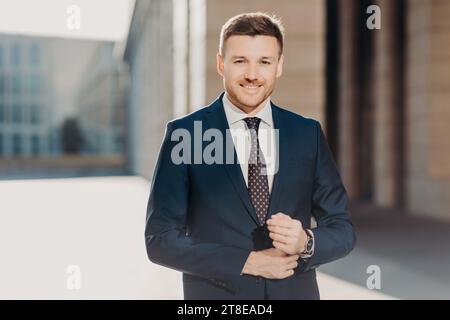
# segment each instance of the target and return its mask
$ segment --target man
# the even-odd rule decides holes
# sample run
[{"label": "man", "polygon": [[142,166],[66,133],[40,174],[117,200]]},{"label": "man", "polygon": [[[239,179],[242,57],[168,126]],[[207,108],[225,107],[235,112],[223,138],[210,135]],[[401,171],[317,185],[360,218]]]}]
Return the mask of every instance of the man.
[{"label": "man", "polygon": [[[148,205],[145,235],[148,257],[153,262],[183,272],[184,299],[319,299],[315,267],[342,257],[354,249],[355,237],[347,206],[347,196],[319,123],[275,106],[270,100],[277,78],[281,76],[283,65],[283,27],[275,17],[260,13],[251,13],[234,16],[222,28],[216,69],[223,78],[225,91],[210,105],[182,118],[169,122],[156,165]],[[223,146],[211,153],[215,160],[198,159],[198,155],[207,156],[208,140]],[[180,151],[180,145],[187,136],[203,139]],[[317,227],[311,230],[311,217],[316,219]],[[232,141],[231,164],[229,147],[224,141]],[[212,140],[212,132],[220,133],[223,139],[215,135]]]}]

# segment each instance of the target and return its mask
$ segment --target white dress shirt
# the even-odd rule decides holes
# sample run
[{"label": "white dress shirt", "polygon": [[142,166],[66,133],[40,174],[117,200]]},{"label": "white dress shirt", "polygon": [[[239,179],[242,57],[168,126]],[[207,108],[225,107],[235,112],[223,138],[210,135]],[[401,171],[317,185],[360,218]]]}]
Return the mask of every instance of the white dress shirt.
[{"label": "white dress shirt", "polygon": [[265,105],[258,113],[252,116],[249,115],[231,103],[226,94],[223,97],[223,103],[226,116],[243,176],[248,187],[248,160],[250,155],[251,143],[250,133],[243,119],[249,117],[257,117],[261,119],[258,131],[258,138],[261,150],[266,164],[269,188],[269,193],[272,190],[273,178],[277,171],[278,157],[277,147],[278,143],[276,129],[274,128],[270,98],[266,100]]}]

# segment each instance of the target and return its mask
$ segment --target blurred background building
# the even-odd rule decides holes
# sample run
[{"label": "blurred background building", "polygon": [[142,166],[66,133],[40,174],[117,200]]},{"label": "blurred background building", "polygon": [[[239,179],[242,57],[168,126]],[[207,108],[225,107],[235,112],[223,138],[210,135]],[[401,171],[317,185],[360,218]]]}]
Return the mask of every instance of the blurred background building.
[{"label": "blurred background building", "polygon": [[128,83],[126,66],[113,50],[119,45],[111,41],[74,40],[14,34],[0,34],[0,178],[28,177],[72,175],[95,175],[100,172],[123,173],[125,164],[125,100]]},{"label": "blurred background building", "polygon": [[91,56],[82,80],[79,87],[77,98],[78,111],[76,115],[80,122],[81,131],[83,135],[82,139],[83,151],[88,154],[105,155],[123,155],[125,151],[124,149],[125,125],[125,94],[128,84],[126,65],[114,58],[114,43],[100,43],[97,47],[95,53]]},{"label": "blurred background building", "polygon": [[53,154],[58,152],[57,141],[54,140],[54,131],[52,116],[53,101],[51,83],[52,74],[50,64],[51,54],[48,42],[29,37],[21,37],[5,35],[0,35],[0,156],[6,157],[37,156],[45,154]]}]

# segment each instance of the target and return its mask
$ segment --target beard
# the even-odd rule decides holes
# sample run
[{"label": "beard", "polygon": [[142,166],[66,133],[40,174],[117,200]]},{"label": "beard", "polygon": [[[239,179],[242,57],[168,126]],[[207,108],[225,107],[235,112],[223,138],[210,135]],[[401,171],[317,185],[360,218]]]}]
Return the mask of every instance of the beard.
[{"label": "beard", "polygon": [[238,107],[242,109],[247,112],[248,112],[257,108],[271,95],[274,89],[274,85],[267,88],[263,86],[259,87],[259,92],[252,94],[244,93],[245,89],[237,85],[239,87],[233,86],[227,86],[225,83],[225,88],[228,94],[230,101]]}]

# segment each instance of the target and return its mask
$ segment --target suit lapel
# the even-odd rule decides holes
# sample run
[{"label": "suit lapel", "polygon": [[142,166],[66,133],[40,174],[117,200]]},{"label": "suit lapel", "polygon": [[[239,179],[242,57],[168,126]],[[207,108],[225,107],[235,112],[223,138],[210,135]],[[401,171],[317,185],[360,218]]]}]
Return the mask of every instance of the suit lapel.
[{"label": "suit lapel", "polygon": [[224,166],[228,176],[230,179],[236,191],[253,221],[258,225],[258,219],[255,211],[252,205],[248,191],[237,156],[237,153],[233,144],[233,158],[234,160],[232,164],[226,164],[226,141],[233,141],[229,131],[229,127],[222,101],[224,93],[222,93],[216,101],[212,105],[207,108],[206,119],[207,128],[214,128],[220,130],[224,139],[223,143],[224,147],[223,153],[224,157]]},{"label": "suit lapel", "polygon": [[282,192],[283,180],[286,173],[282,172],[286,167],[287,158],[289,150],[287,150],[287,143],[289,138],[287,130],[288,124],[284,116],[282,109],[272,104],[272,115],[275,129],[278,129],[279,138],[277,142],[278,142],[278,170],[274,177],[272,187],[270,202],[267,215],[269,219],[271,215],[277,213],[280,196]]}]

